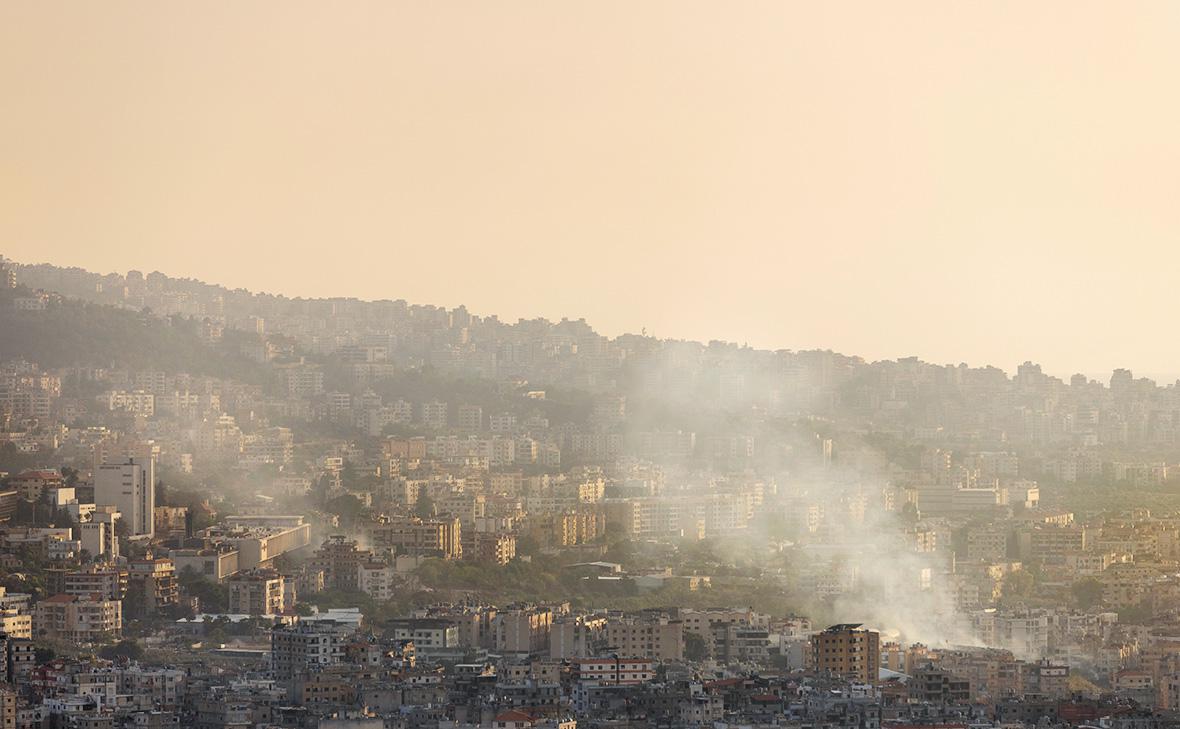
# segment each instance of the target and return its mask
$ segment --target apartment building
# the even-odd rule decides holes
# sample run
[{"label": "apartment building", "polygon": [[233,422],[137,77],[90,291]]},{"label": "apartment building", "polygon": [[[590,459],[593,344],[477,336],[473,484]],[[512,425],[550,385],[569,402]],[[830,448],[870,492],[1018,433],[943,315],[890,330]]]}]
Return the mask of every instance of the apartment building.
[{"label": "apartment building", "polygon": [[358,590],[377,600],[389,600],[394,596],[398,583],[396,566],[380,561],[367,561],[359,563],[357,572],[358,580]]},{"label": "apartment building", "polygon": [[87,643],[119,637],[122,627],[122,601],[104,599],[99,595],[83,596],[58,594],[38,602],[34,607],[33,623],[36,633],[47,638],[79,643]]},{"label": "apartment building", "polygon": [[654,665],[652,660],[642,658],[609,656],[592,658],[576,658],[571,661],[574,680],[578,682],[590,682],[600,685],[636,685],[649,682],[655,678]]},{"label": "apartment building", "polygon": [[436,556],[446,559],[458,559],[462,557],[462,529],[460,519],[423,519],[416,517],[395,517],[385,519],[368,527],[369,540],[374,549],[389,548],[394,549],[397,554]]},{"label": "apartment building", "polygon": [[684,660],[684,622],[663,616],[651,617],[647,616],[610,618],[605,625],[604,636],[607,648],[611,653],[650,659],[660,662]]},{"label": "apartment building", "polygon": [[540,606],[536,607],[513,607],[498,613],[493,624],[494,644],[496,650],[514,653],[529,654],[542,654],[548,652],[549,636],[555,617],[555,612],[552,608]]},{"label": "apartment building", "polygon": [[515,558],[517,540],[515,534],[494,532],[479,532],[472,530],[463,530],[463,542],[462,555],[464,559],[484,561],[500,565],[504,565]]},{"label": "apartment building", "polygon": [[154,533],[155,484],[155,463],[153,459],[142,460],[130,459],[123,463],[106,463],[99,465],[94,474],[94,499],[98,506],[114,506],[126,521],[132,535],[151,537]]},{"label": "apartment building", "polygon": [[178,582],[175,564],[169,557],[131,560],[128,564],[129,589],[136,590],[140,604],[132,606],[134,614],[154,615],[178,603]]},{"label": "apartment building", "polygon": [[274,570],[268,569],[255,569],[236,574],[227,579],[228,597],[228,611],[235,614],[269,616],[285,613],[288,590],[286,577]]},{"label": "apartment building", "polygon": [[810,651],[810,663],[812,670],[820,674],[832,674],[867,684],[877,682],[880,663],[879,633],[865,629],[859,624],[838,624],[812,636]]},{"label": "apartment building", "polygon": [[78,570],[65,571],[61,570],[51,571],[48,576],[48,585],[52,593],[62,593],[79,596],[98,595],[107,600],[122,600],[127,592],[129,577],[128,569],[113,565],[96,565],[87,566]]},{"label": "apartment building", "polygon": [[345,646],[354,631],[351,625],[332,620],[319,620],[314,622],[301,622],[291,625],[276,627],[272,632],[272,668],[277,679],[286,680],[306,672],[313,672],[323,667],[342,663],[345,653]]}]

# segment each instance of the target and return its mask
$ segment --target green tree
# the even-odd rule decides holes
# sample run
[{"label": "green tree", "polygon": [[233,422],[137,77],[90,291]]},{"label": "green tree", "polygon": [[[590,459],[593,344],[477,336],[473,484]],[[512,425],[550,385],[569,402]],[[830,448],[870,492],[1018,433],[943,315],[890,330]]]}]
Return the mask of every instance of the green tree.
[{"label": "green tree", "polygon": [[133,640],[122,640],[115,644],[104,646],[99,650],[100,657],[109,660],[115,660],[121,658],[125,658],[133,660],[138,660],[143,657],[144,651],[137,641]]},{"label": "green tree", "polygon": [[205,578],[190,567],[185,566],[178,576],[179,585],[186,594],[198,597],[200,604],[200,609],[205,612],[224,612],[228,606],[228,591],[225,586],[216,584]]},{"label": "green tree", "polygon": [[1122,624],[1145,625],[1151,622],[1153,617],[1153,613],[1150,602],[1151,601],[1145,600],[1135,605],[1118,609],[1119,623]]},{"label": "green tree", "polygon": [[703,660],[708,657],[708,648],[706,643],[700,635],[692,632],[686,632],[684,635],[684,641],[685,645],[684,654],[686,660],[695,662]]},{"label": "green tree", "polygon": [[364,505],[353,494],[344,494],[328,502],[325,507],[327,511],[337,515],[344,521],[350,523],[356,521],[365,510]]},{"label": "green tree", "polygon": [[415,514],[424,519],[433,517],[435,513],[435,506],[431,498],[425,493],[421,492],[415,505]]},{"label": "green tree", "polygon": [[534,556],[540,554],[540,545],[536,539],[532,536],[527,534],[523,534],[517,538],[516,551],[517,555],[522,556]]},{"label": "green tree", "polygon": [[1103,593],[1103,586],[1101,582],[1093,577],[1086,577],[1076,582],[1072,585],[1071,590],[1080,609],[1087,610],[1101,604]]},{"label": "green tree", "polygon": [[1010,572],[1004,577],[1001,588],[1002,600],[1006,603],[1022,600],[1031,596],[1036,586],[1036,581],[1034,576],[1030,571],[1022,569]]}]

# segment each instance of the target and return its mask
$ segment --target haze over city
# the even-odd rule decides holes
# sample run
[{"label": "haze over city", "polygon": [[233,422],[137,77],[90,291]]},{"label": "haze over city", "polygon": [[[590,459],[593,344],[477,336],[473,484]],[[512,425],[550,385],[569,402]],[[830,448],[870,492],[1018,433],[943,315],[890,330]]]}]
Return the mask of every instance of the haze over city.
[{"label": "haze over city", "polygon": [[0,237],[9,256],[108,271],[135,268],[296,296],[399,298],[515,317],[585,318],[606,334],[646,331],[665,337],[743,342],[765,348],[828,348],[873,359],[915,355],[937,362],[1014,366],[1029,358],[1061,377],[1079,371],[1098,377],[1121,365],[1173,380],[1180,354],[1167,307],[1155,304],[1180,263],[1176,246],[1180,105],[1169,89],[1178,69],[1180,10],[1170,3],[1135,3],[1114,14],[1102,3],[700,3],[493,3],[475,7],[446,3],[237,3],[213,8],[127,1],[89,5],[13,2],[0,6],[0,79],[8,100],[0,126]]},{"label": "haze over city", "polygon": [[1172,303],[1180,227],[1180,4],[1156,2],[649,2],[537,0],[175,3],[0,0],[0,604],[0,729],[1180,729],[1180,346]]}]

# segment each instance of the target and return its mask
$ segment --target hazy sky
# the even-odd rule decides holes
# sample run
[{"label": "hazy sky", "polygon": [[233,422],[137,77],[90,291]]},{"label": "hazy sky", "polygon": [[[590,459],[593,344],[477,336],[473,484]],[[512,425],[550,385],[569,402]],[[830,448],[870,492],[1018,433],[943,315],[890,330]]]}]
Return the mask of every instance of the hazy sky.
[{"label": "hazy sky", "polygon": [[25,262],[47,261],[105,271],[138,268],[293,295],[344,295],[454,305],[503,316],[584,317],[606,334],[632,331],[787,348],[827,347],[872,358],[916,355],[938,362],[994,363],[1009,369],[1029,357],[1059,375],[1127,365],[1144,372],[1180,373],[1175,294],[1180,275],[1180,3],[990,2],[558,2],[64,2],[3,0],[0,11],[0,252]]}]

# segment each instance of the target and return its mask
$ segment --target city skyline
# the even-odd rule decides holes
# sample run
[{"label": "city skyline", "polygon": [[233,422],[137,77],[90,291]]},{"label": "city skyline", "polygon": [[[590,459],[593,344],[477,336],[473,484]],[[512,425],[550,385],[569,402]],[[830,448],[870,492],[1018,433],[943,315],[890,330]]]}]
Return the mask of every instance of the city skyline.
[{"label": "city skyline", "polygon": [[1180,265],[1180,98],[1168,91],[1180,69],[1180,3],[1073,0],[908,3],[650,0],[452,2],[252,0],[223,3],[11,1],[0,12],[0,568],[0,729],[1180,729],[1180,347],[1167,301]]}]

